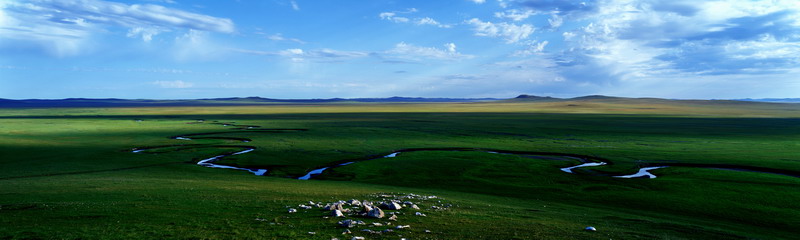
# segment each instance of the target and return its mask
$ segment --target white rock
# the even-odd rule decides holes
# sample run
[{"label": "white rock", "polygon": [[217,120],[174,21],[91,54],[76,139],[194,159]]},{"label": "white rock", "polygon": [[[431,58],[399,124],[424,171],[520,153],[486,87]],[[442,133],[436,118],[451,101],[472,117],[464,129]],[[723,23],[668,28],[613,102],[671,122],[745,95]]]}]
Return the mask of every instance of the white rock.
[{"label": "white rock", "polygon": [[343,211],[337,210],[333,210],[331,214],[332,216],[337,217],[345,217],[343,213],[341,212]]},{"label": "white rock", "polygon": [[317,233],[315,232],[308,232],[308,234],[314,235]]},{"label": "white rock", "polygon": [[419,210],[420,209],[416,204],[412,204],[411,207],[413,209]]},{"label": "white rock", "polygon": [[384,213],[380,208],[376,207],[368,212],[367,213],[367,217],[378,218],[382,218],[384,217]]},{"label": "white rock", "polygon": [[388,220],[395,221],[397,221],[397,215],[392,214],[392,216],[388,218]]},{"label": "white rock", "polygon": [[368,213],[374,209],[370,206],[371,205],[365,204],[364,203],[362,212],[366,214],[367,213]]},{"label": "white rock", "polygon": [[420,212],[416,212],[415,215],[419,216],[423,216],[423,217],[427,215]]},{"label": "white rock", "polygon": [[590,231],[594,232],[597,231],[595,227],[589,226],[584,229],[586,231]]},{"label": "white rock", "polygon": [[[356,222],[352,220],[348,219],[343,221],[338,222],[339,225],[343,227],[350,228],[354,227],[356,224]],[[350,233],[349,229],[348,231],[347,229],[346,233]]]},{"label": "white rock", "polygon": [[288,209],[288,213],[296,213],[297,211],[297,210],[293,208],[289,208],[291,209]]},{"label": "white rock", "polygon": [[402,206],[396,202],[389,202],[387,203],[383,203],[381,206],[381,207],[392,210],[398,210],[402,209]]},{"label": "white rock", "polygon": [[364,239],[366,238],[357,236],[352,238],[350,239],[352,240],[366,240]]}]

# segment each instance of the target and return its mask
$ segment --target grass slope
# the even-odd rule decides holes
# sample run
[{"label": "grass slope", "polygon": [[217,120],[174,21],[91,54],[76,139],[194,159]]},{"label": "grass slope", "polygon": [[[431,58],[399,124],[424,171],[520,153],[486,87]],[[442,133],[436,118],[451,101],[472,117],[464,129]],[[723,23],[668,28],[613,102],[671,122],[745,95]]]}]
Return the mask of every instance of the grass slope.
[{"label": "grass slope", "polygon": [[[357,233],[368,238],[489,239],[704,239],[788,239],[797,235],[800,216],[800,179],[770,174],[676,167],[656,170],[657,179],[620,179],[560,172],[558,168],[576,164],[572,162],[473,152],[417,152],[335,168],[321,177],[329,180],[299,181],[282,177],[299,175],[326,164],[384,154],[402,148],[451,147],[474,147],[524,151],[541,151],[591,155],[610,159],[613,165],[577,170],[620,174],[631,173],[641,164],[657,162],[718,163],[800,170],[800,120],[797,106],[786,104],[724,105],[624,102],[578,101],[447,104],[370,104],[196,108],[192,107],[140,108],[0,109],[0,239],[283,239],[292,238],[315,239],[346,238],[335,225],[336,219],[323,219],[324,212],[306,209],[296,214],[286,214],[286,207],[312,201],[330,201],[364,197],[379,192],[398,192],[437,195],[458,206],[444,212],[427,211],[428,217],[403,217],[400,222],[413,228],[381,236]],[[257,177],[246,172],[198,167],[194,162],[230,150],[222,149],[198,149],[157,154],[132,154],[133,147],[202,143],[237,146],[240,142],[216,139],[185,142],[166,138],[182,134],[226,131],[226,127],[213,124],[185,124],[196,119],[261,126],[267,128],[308,128],[306,132],[268,133],[225,133],[214,136],[251,138],[256,151],[226,159],[223,163],[247,167],[269,167],[271,177]],[[599,232],[584,232],[582,227],[596,226]]]}]

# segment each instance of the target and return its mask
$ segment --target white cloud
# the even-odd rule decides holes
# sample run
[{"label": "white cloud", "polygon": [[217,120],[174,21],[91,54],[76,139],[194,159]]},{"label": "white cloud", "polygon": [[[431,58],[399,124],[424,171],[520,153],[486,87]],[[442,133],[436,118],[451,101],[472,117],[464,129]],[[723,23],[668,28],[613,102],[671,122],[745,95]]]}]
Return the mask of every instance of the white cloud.
[{"label": "white cloud", "polygon": [[177,80],[173,81],[155,81],[151,83],[153,84],[160,87],[161,88],[190,88],[194,86],[194,84],[189,82],[185,82],[181,80]]},{"label": "white cloud", "polygon": [[[410,8],[404,11],[383,12],[378,15],[381,19],[397,23],[405,23],[412,22],[412,18],[398,16],[398,14],[407,14],[414,13],[418,11],[416,8]],[[414,18],[413,23],[417,25],[429,25],[436,26],[442,28],[449,28],[453,26],[448,24],[443,24],[430,17],[424,17],[422,18]]]},{"label": "white cloud", "polygon": [[518,25],[504,22],[500,23],[484,22],[474,17],[466,22],[474,26],[475,35],[478,36],[497,37],[502,38],[508,43],[515,43],[526,38],[534,32],[535,28],[529,24],[524,24]]},{"label": "white cloud", "polygon": [[552,17],[548,19],[548,23],[549,23],[551,28],[558,28],[562,25],[564,21],[563,17],[557,15],[553,15]]},{"label": "white cloud", "polygon": [[512,56],[525,57],[533,55],[537,55],[541,54],[544,50],[545,46],[550,42],[546,41],[536,42],[535,41],[528,44],[527,48],[521,50],[515,51],[512,55]]},{"label": "white cloud", "polygon": [[400,17],[396,17],[396,13],[392,12],[383,12],[379,14],[379,17],[382,19],[391,21],[396,22],[408,22],[408,18]]},{"label": "white cloud", "polygon": [[535,12],[531,10],[525,10],[511,9],[503,12],[497,12],[495,13],[495,17],[508,19],[510,20],[517,21],[521,21],[526,19],[530,17],[531,16],[535,15]]},{"label": "white cloud", "polygon": [[126,35],[128,37],[133,37],[140,36],[144,42],[150,42],[152,39],[152,37],[162,32],[160,31],[163,31],[156,28],[136,27],[135,27],[130,29]]},{"label": "white cloud", "polygon": [[391,57],[403,59],[414,60],[432,59],[433,60],[460,60],[473,58],[475,56],[460,53],[456,51],[456,45],[453,43],[448,43],[444,45],[446,49],[440,49],[433,47],[423,47],[417,46],[403,42],[396,44],[394,48],[385,52],[386,55]]},{"label": "white cloud", "polygon": [[468,0],[477,4],[481,4],[485,3],[485,0]]},{"label": "white cloud", "polygon": [[291,0],[290,2],[290,6],[291,5],[293,10],[298,11],[300,10],[300,7],[299,6],[295,0]]},{"label": "white cloud", "polygon": [[[797,80],[795,73],[799,72],[800,55],[795,54],[800,50],[800,7],[796,1],[748,1],[730,0],[709,2],[679,1],[657,1],[643,2],[613,1],[599,2],[591,14],[583,16],[583,20],[589,23],[582,27],[562,34],[566,47],[562,52],[550,55],[560,75],[571,81],[582,81],[588,85],[614,87],[618,91],[602,90],[608,93],[637,96],[643,95],[677,97],[693,95],[698,96],[733,96],[762,95],[767,89],[733,89],[730,85],[760,81],[767,85],[775,83],[774,89],[796,88],[786,84],[787,79]],[[728,93],[712,92],[718,89],[727,89]],[[708,93],[700,93],[694,89],[702,89]]]},{"label": "white cloud", "polygon": [[355,59],[359,58],[368,57],[369,53],[365,52],[355,51],[345,51],[329,49],[304,50],[302,49],[296,48],[294,49],[288,49],[280,51],[274,54],[268,54],[271,55],[277,55],[289,58],[291,60],[294,62],[303,62],[307,60],[312,60],[320,62],[331,62]]},{"label": "white cloud", "polygon": [[145,1],[154,2],[164,3],[173,4],[177,4],[177,2],[173,0],[147,0]]},{"label": "white cloud", "polygon": [[405,17],[398,17],[395,12],[383,12],[379,14],[379,16],[380,18],[386,20],[398,23],[409,22],[409,19]]},{"label": "white cloud", "polygon": [[442,24],[432,18],[428,17],[425,17],[423,18],[416,19],[415,24],[420,25],[431,25],[436,26],[442,28],[449,28],[453,26],[446,24]]},{"label": "white cloud", "polygon": [[277,33],[275,34],[266,36],[266,38],[275,41],[289,41],[302,44],[305,44],[306,42],[296,38],[290,38],[284,37],[281,33]]},{"label": "white cloud", "polygon": [[444,44],[444,45],[448,51],[449,52],[456,52],[456,45],[453,43],[446,43],[448,44]]},{"label": "white cloud", "polygon": [[[193,29],[203,31],[230,33],[236,31],[233,22],[229,19],[219,18],[151,4],[128,4],[96,0],[32,0],[25,3],[5,0],[0,6],[0,39],[11,39],[17,41],[33,42],[54,55],[61,56],[77,54],[87,45],[91,37],[98,33],[108,32],[109,28],[118,27],[128,28],[127,37],[140,37],[144,41],[150,41],[155,36],[160,33],[182,29]],[[14,47],[8,45],[3,47]]]}]

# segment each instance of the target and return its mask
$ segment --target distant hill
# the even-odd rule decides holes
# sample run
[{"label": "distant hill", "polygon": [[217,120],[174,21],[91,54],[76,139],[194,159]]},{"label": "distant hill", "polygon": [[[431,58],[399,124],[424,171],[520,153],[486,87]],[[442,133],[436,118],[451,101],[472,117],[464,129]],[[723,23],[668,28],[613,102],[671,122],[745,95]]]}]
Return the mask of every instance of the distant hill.
[{"label": "distant hill", "polygon": [[791,98],[781,99],[744,99],[724,100],[710,99],[712,100],[690,99],[674,99],[652,98],[635,98],[619,97],[599,95],[592,95],[570,98],[556,98],[547,96],[543,97],[541,96],[527,95],[523,94],[511,99],[503,100],[501,101],[516,102],[592,102],[615,103],[649,104],[651,103],[658,104],[689,104],[712,105],[717,105],[721,104],[730,105],[752,105],[776,103],[800,103],[800,99]]},{"label": "distant hill", "polygon": [[26,99],[20,100],[0,99],[0,108],[50,107],[135,107],[158,106],[226,106],[249,105],[292,104],[314,104],[337,103],[423,103],[450,102],[472,102],[491,101],[500,100],[493,98],[426,98],[404,97],[376,98],[358,98],[346,99],[342,98],[320,99],[276,99],[257,97],[246,97],[244,98],[235,97],[229,98],[189,99],[167,100],[133,99],[121,99],[107,98],[101,99],[79,98],[55,99]]},{"label": "distant hill", "polygon": [[745,99],[734,99],[734,100],[739,101],[743,101],[762,102],[783,103],[800,103],[800,98],[769,98],[755,99],[747,98]]},{"label": "distant hill", "polygon": [[126,99],[104,98],[100,99],[82,98],[52,99],[26,99],[22,100],[0,99],[0,108],[29,108],[52,107],[143,107],[176,106],[234,106],[257,105],[304,104],[372,103],[444,103],[467,102],[488,102],[492,101],[503,102],[592,102],[645,104],[650,103],[701,104],[706,105],[725,104],[748,105],[759,104],[800,103],[800,99],[796,98],[772,99],[748,99],[726,100],[682,100],[651,98],[631,98],[597,95],[593,95],[571,98],[558,98],[546,96],[539,96],[523,94],[511,99],[485,98],[429,98],[411,97],[363,98],[297,99],[277,99],[257,97],[244,97],[193,99],[162,100],[142,99]]}]

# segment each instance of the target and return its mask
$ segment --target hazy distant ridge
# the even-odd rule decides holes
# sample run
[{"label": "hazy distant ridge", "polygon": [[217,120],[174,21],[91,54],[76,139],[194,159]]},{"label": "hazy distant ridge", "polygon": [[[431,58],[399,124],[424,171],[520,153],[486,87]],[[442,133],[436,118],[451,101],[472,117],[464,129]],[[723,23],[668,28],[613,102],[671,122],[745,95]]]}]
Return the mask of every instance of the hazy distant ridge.
[{"label": "hazy distant ridge", "polygon": [[224,106],[247,105],[262,105],[286,103],[306,104],[359,102],[366,103],[380,103],[403,102],[407,103],[464,102],[476,102],[501,100],[493,98],[427,98],[405,97],[375,98],[358,98],[346,99],[342,98],[320,99],[276,99],[256,97],[250,97],[242,98],[234,97],[231,98],[189,99],[165,100],[137,99],[125,99],[105,98],[101,99],[79,98],[55,99],[26,99],[20,100],[4,99],[0,99],[0,107],[122,107],[145,106]]},{"label": "hazy distant ridge", "polygon": [[368,98],[352,98],[308,99],[277,99],[257,97],[243,97],[196,99],[158,100],[146,99],[126,99],[104,98],[100,99],[82,98],[52,99],[26,99],[20,100],[0,99],[0,107],[11,108],[38,107],[136,107],[159,106],[229,106],[252,105],[297,104],[374,103],[438,103],[498,101],[503,102],[551,102],[574,101],[621,102],[665,102],[722,103],[742,104],[749,103],[800,103],[800,98],[737,99],[733,100],[682,100],[651,98],[633,98],[593,95],[570,98],[558,98],[546,96],[539,96],[522,94],[516,97],[507,99],[493,98],[432,98],[410,97]]}]

